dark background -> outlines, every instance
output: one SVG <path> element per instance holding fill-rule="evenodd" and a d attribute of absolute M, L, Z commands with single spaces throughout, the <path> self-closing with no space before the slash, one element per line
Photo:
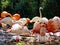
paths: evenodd
<path fill-rule="evenodd" d="M 2 11 L 6 11 L 12 14 L 12 15 L 16 13 L 18 13 L 22 16 L 20 17 L 27 17 L 31 19 L 36 16 L 39 16 L 39 7 L 43 7 L 42 13 L 43 15 L 43 17 L 51 18 L 55 16 L 59 16 L 60 18 L 60 1 L 58 0 L 0 0 L 0 14 Z"/>

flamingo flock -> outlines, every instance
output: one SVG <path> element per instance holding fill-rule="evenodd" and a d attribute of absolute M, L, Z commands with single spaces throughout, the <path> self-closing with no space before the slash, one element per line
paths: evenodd
<path fill-rule="evenodd" d="M 58 37 L 60 37 L 60 17 L 56 16 L 50 19 L 48 19 L 45 17 L 40 18 L 40 17 L 37 16 L 32 19 L 28 18 L 21 18 L 20 14 L 16 14 L 12 15 L 9 13 L 5 11 L 4 10 L 1 14 L 0 23 L 1 29 L 4 31 L 8 33 L 12 33 L 16 35 L 16 36 L 13 36 L 14 40 L 15 38 L 16 40 L 17 35 L 29 35 L 32 37 L 28 37 L 25 39 L 30 41 L 28 42 L 35 42 L 33 41 L 40 42 L 47 42 L 54 41 L 55 40 L 55 36 Z M 28 29 L 28 24 L 31 23 L 34 22 L 33 28 L 31 29 L 32 30 Z M 0 29 L 0 31 L 1 33 L 2 31 Z M 20 40 L 22 38 L 21 36 Z M 19 37 L 20 36 L 18 36 L 18 37 Z"/>

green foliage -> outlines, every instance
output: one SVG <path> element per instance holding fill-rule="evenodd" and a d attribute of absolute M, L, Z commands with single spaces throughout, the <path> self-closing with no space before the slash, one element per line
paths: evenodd
<path fill-rule="evenodd" d="M 23 45 L 23 43 L 21 42 L 19 42 L 15 45 Z"/>
<path fill-rule="evenodd" d="M 9 4 L 9 0 L 1 0 L 1 7 L 3 12 L 3 9 L 7 7 Z"/>
<path fill-rule="evenodd" d="M 12 13 L 10 14 L 18 13 L 22 16 L 20 17 L 24 17 L 33 18 L 35 16 L 39 16 L 39 7 L 43 7 L 42 13 L 43 15 L 44 16 L 48 18 L 51 18 L 56 15 L 59 15 L 60 11 L 59 7 L 60 8 L 59 2 L 60 3 L 58 0 L 38 0 L 40 1 L 36 0 L 0 0 L 0 12 L 5 11 Z"/>
<path fill-rule="evenodd" d="M 59 16 L 59 7 L 57 1 L 58 0 L 44 0 L 40 2 L 43 2 L 39 5 L 43 7 L 43 11 L 42 12 L 43 16 L 48 17 L 46 18 L 51 18 L 55 16 Z"/>
<path fill-rule="evenodd" d="M 17 13 L 21 14 L 21 17 L 25 17 L 32 18 L 37 15 L 37 17 L 39 12 L 38 11 L 39 6 L 38 8 L 38 0 L 1 0 L 1 4 L 0 2 L 1 8 L 1 12 L 4 11 L 10 12 L 12 14 Z"/>

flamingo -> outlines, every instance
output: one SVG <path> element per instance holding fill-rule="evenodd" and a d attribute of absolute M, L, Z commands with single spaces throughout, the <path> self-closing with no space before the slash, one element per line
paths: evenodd
<path fill-rule="evenodd" d="M 46 17 L 42 17 L 42 12 L 41 14 L 42 7 L 39 8 L 40 16 L 41 17 L 35 17 L 29 22 L 35 22 L 32 30 L 33 33 L 40 33 L 40 29 L 41 29 L 43 25 L 46 26 L 44 25 L 48 23 L 48 19 Z"/>
<path fill-rule="evenodd" d="M 10 32 L 20 35 L 18 34 L 23 34 L 24 35 L 29 33 L 29 30 L 27 26 L 24 25 L 27 24 L 28 24 L 29 20 L 28 18 L 23 18 L 19 19 L 16 23 L 12 25 L 11 29 L 6 32 Z"/>

